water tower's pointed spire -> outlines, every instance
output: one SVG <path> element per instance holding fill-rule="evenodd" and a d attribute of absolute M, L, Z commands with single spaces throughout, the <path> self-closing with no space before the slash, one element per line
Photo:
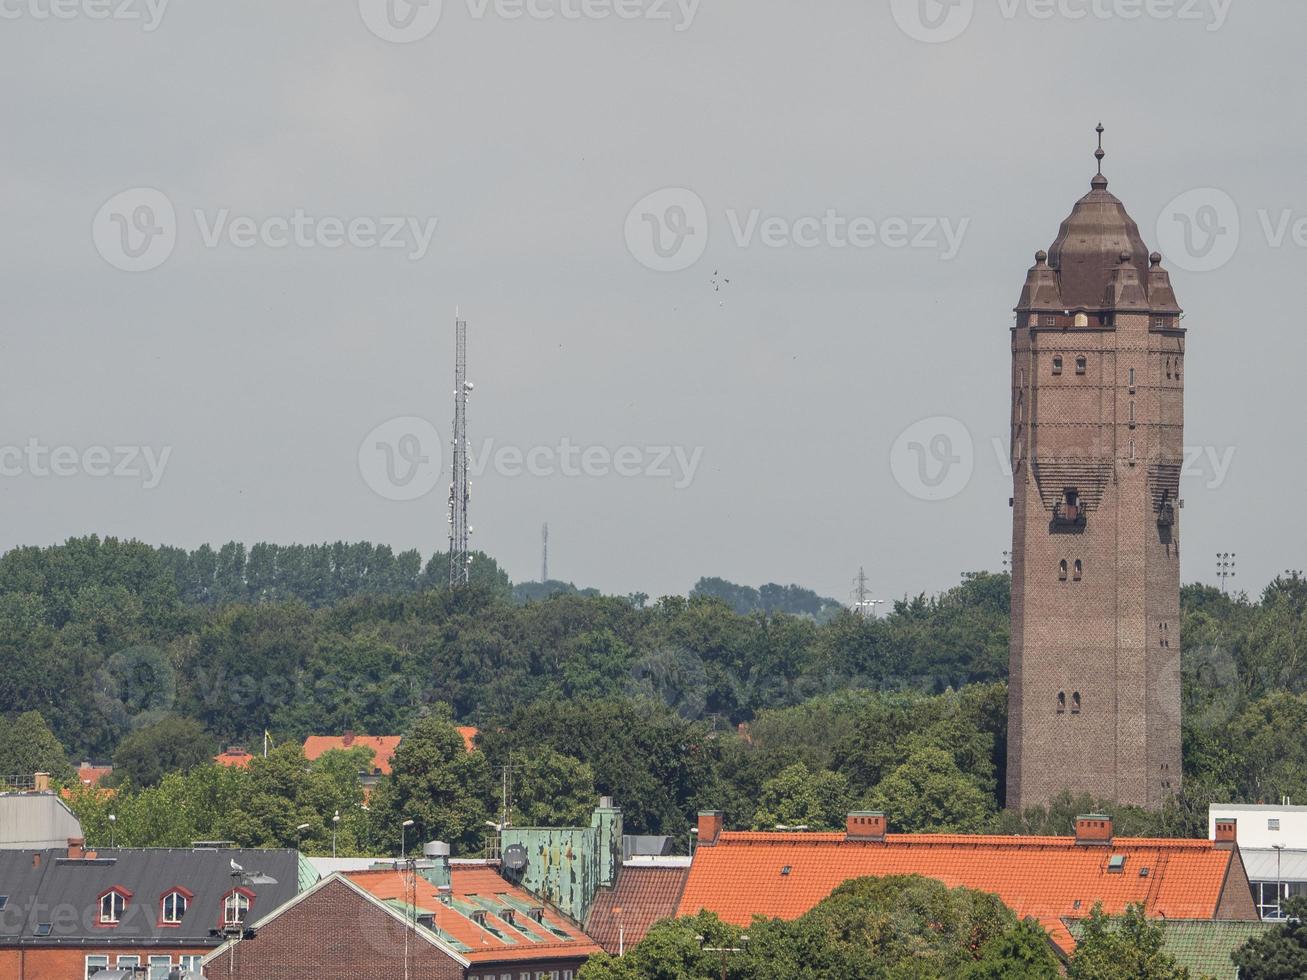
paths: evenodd
<path fill-rule="evenodd" d="M 1107 153 L 1103 148 L 1103 135 L 1105 128 L 1100 121 L 1096 129 L 1098 136 L 1098 146 L 1095 155 L 1098 165 L 1098 170 L 1096 176 L 1091 183 L 1094 188 L 1100 188 L 1105 189 L 1108 185 L 1107 178 L 1103 175 L 1102 162 Z"/>

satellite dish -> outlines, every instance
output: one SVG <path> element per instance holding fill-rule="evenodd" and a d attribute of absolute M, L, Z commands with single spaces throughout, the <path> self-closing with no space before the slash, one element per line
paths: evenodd
<path fill-rule="evenodd" d="M 503 855 L 503 861 L 504 867 L 510 870 L 517 871 L 524 869 L 527 863 L 527 852 L 525 846 L 518 844 L 514 844 L 505 849 Z"/>

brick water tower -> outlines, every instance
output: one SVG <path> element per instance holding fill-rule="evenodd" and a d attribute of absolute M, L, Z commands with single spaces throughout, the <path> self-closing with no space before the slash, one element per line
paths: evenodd
<path fill-rule="evenodd" d="M 1014 488 L 1007 806 L 1017 808 L 1046 803 L 1064 790 L 1155 809 L 1181 786 L 1179 597 L 1180 475 L 1183 458 L 1183 392 L 1185 333 L 1170 278 L 1102 174 L 1102 127 L 1099 126 L 1098 172 L 1087 195 L 1077 202 L 1048 252 L 1038 251 L 1021 295 L 1011 339 L 1011 454 Z"/>

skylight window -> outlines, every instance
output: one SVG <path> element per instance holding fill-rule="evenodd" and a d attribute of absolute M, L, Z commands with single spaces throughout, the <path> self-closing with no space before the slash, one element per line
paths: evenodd
<path fill-rule="evenodd" d="M 37 923 L 34 934 L 38 937 L 47 937 L 51 935 L 52 931 L 52 923 Z"/>
<path fill-rule="evenodd" d="M 1109 873 L 1123 873 L 1126 862 L 1126 855 L 1114 854 L 1109 860 L 1107 869 Z"/>
<path fill-rule="evenodd" d="M 8 897 L 7 895 L 0 895 L 0 911 L 4 911 L 7 905 Z"/>

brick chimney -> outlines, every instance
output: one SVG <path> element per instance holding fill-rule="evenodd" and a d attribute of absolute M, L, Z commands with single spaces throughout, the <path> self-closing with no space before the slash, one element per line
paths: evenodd
<path fill-rule="evenodd" d="M 724 814 L 720 811 L 699 811 L 698 816 L 698 840 L 699 846 L 710 846 L 715 845 L 724 827 Z"/>
<path fill-rule="evenodd" d="M 34 773 L 34 789 L 38 792 L 46 792 L 50 790 L 50 786 L 51 778 L 49 773 L 42 772 Z"/>
<path fill-rule="evenodd" d="M 343 736 L 342 742 L 345 747 L 348 748 L 352 746 L 355 740 L 355 733 L 352 731 L 346 731 Z"/>
<path fill-rule="evenodd" d="M 85 838 L 69 837 L 67 841 L 68 848 L 66 857 L 70 860 L 82 860 L 85 856 Z"/>
<path fill-rule="evenodd" d="M 846 839 L 852 841 L 873 841 L 884 842 L 887 830 L 887 818 L 883 812 L 875 811 L 856 811 L 848 814 L 846 820 Z"/>
<path fill-rule="evenodd" d="M 1076 820 L 1076 841 L 1078 845 L 1107 846 L 1111 844 L 1113 837 L 1113 825 L 1111 817 L 1103 814 L 1079 815 Z"/>
<path fill-rule="evenodd" d="M 1237 842 L 1237 818 L 1216 818 L 1215 823 L 1214 843 L 1217 848 L 1226 850 L 1233 849 Z"/>

